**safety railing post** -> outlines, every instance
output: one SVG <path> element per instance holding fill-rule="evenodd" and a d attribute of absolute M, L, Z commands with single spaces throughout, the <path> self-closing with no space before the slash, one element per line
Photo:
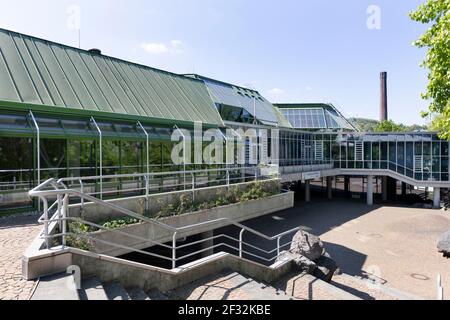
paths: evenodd
<path fill-rule="evenodd" d="M 147 174 L 145 177 L 144 175 L 145 183 L 145 207 L 147 214 L 149 210 L 149 177 Z"/>
<path fill-rule="evenodd" d="M 44 219 L 44 232 L 46 247 L 48 249 L 50 249 L 49 230 L 49 221 L 48 206 L 48 202 L 47 198 L 43 197 L 41 197 L 42 203 L 43 201 Z"/>
<path fill-rule="evenodd" d="M 281 236 L 277 238 L 277 257 L 281 256 L 280 255 L 280 251 L 281 245 L 280 247 L 281 240 Z"/>
<path fill-rule="evenodd" d="M 177 232 L 174 232 L 172 242 L 172 269 L 175 269 L 176 267 L 176 255 L 177 237 Z"/>
<path fill-rule="evenodd" d="M 442 286 L 441 274 L 438 274 L 437 279 L 437 300 L 444 300 L 444 290 Z"/>
<path fill-rule="evenodd" d="M 84 193 L 84 184 L 82 179 L 79 180 L 80 186 L 80 191 L 83 195 Z M 82 196 L 80 200 L 81 202 L 81 212 L 83 212 L 84 208 L 84 199 Z"/>
<path fill-rule="evenodd" d="M 192 203 L 194 206 L 195 202 L 195 173 L 193 172 L 191 172 L 192 186 Z"/>
<path fill-rule="evenodd" d="M 229 189 L 230 183 L 230 175 L 229 168 L 227 168 L 226 171 L 226 180 L 227 186 Z"/>
<path fill-rule="evenodd" d="M 58 203 L 57 211 L 57 215 L 59 220 L 58 222 L 60 230 L 62 230 L 62 222 L 61 217 L 62 219 L 63 202 L 62 195 L 58 194 L 57 197 L 57 205 Z"/>
<path fill-rule="evenodd" d="M 239 257 L 242 258 L 243 256 L 243 235 L 245 231 L 245 229 L 242 229 L 239 236 Z"/>
<path fill-rule="evenodd" d="M 62 214 L 62 221 L 61 219 L 62 225 L 62 246 L 64 247 L 66 246 L 66 242 L 67 224 L 68 211 L 69 199 L 69 193 L 65 194 L 63 201 Z"/>

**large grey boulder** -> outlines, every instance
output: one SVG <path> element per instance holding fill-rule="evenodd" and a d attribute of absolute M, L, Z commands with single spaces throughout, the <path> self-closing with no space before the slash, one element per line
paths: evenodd
<path fill-rule="evenodd" d="M 437 247 L 438 247 L 439 252 L 443 253 L 445 257 L 450 257 L 450 231 L 449 231 L 445 233 L 439 238 Z"/>
<path fill-rule="evenodd" d="M 304 256 L 296 254 L 294 254 L 289 251 L 283 251 L 277 259 L 277 262 L 284 261 L 293 261 L 295 265 L 297 270 L 301 272 L 305 272 L 309 274 L 313 274 L 315 271 L 317 267 L 316 262 L 312 261 Z"/>
<path fill-rule="evenodd" d="M 335 273 L 339 271 L 337 264 L 325 250 L 324 246 L 320 238 L 305 231 L 299 231 L 293 238 L 290 250 L 282 252 L 277 259 L 277 262 L 282 261 L 293 261 L 298 270 L 315 276 L 318 278 L 330 283 Z"/>
<path fill-rule="evenodd" d="M 295 255 L 300 255 L 305 257 L 312 261 L 318 260 L 323 254 L 325 250 L 322 242 L 320 238 L 307 232 L 300 230 L 293 238 L 293 243 L 292 241 L 290 252 Z"/>

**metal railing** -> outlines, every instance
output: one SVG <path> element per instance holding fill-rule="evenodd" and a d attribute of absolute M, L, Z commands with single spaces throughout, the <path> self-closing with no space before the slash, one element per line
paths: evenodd
<path fill-rule="evenodd" d="M 280 255 L 282 249 L 290 245 L 292 241 L 282 243 L 283 238 L 300 230 L 300 226 L 273 236 L 268 236 L 260 232 L 228 218 L 222 218 L 190 225 L 178 228 L 173 227 L 101 199 L 93 195 L 67 187 L 67 182 L 90 180 L 96 179 L 100 177 L 80 177 L 78 178 L 68 178 L 57 180 L 51 178 L 29 192 L 29 196 L 39 198 L 43 205 L 43 215 L 39 220 L 44 226 L 43 238 L 47 249 L 58 247 L 64 248 L 67 244 L 67 240 L 69 236 L 82 238 L 89 241 L 97 242 L 115 248 L 138 253 L 172 262 L 172 268 L 176 268 L 178 262 L 202 254 L 213 251 L 221 246 L 238 253 L 242 259 L 245 255 L 272 264 Z M 138 221 L 158 226 L 168 231 L 173 236 L 171 245 L 162 243 L 143 237 L 125 232 L 119 229 L 111 229 L 101 225 L 78 218 L 68 216 L 70 198 L 78 198 L 82 203 L 91 202 Z M 149 246 L 158 246 L 171 250 L 171 257 L 141 250 L 125 245 L 96 238 L 90 233 L 73 233 L 68 226 L 69 222 L 78 222 L 99 230 L 104 230 L 125 237 L 140 241 Z M 190 231 L 198 228 L 211 226 L 211 230 L 215 230 L 214 225 L 231 225 L 239 228 L 239 237 L 237 238 L 224 233 L 206 238 L 190 243 L 178 245 L 177 241 Z M 244 241 L 243 236 L 247 233 L 270 242 L 276 241 L 275 249 L 267 250 L 254 244 Z M 230 186 L 230 173 L 237 168 L 229 168 L 225 169 L 215 169 L 199 171 L 186 172 L 195 178 L 195 173 L 205 172 L 226 171 L 224 186 Z M 148 199 L 149 184 L 150 176 L 161 175 L 165 173 L 117 176 L 115 178 L 134 177 L 146 177 L 146 194 Z M 211 244 L 181 256 L 176 255 L 180 250 L 204 243 Z M 271 180 L 271 177 L 260 177 L 256 173 L 253 180 Z M 53 234 L 49 231 L 53 227 L 59 226 L 58 233 Z M 192 191 L 200 190 L 196 186 L 194 178 L 192 185 Z M 55 244 L 53 239 L 61 239 L 60 243 Z M 49 202 L 56 199 L 53 204 L 49 206 Z M 102 176 L 101 179 L 108 179 L 108 176 Z"/>

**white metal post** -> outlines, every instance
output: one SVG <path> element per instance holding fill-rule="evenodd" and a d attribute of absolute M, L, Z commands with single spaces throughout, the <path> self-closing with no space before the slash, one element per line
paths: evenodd
<path fill-rule="evenodd" d="M 245 231 L 245 229 L 242 229 L 240 233 L 239 240 L 239 257 L 242 258 L 243 256 L 243 235 Z"/>
<path fill-rule="evenodd" d="M 146 136 L 146 160 L 147 174 L 150 174 L 149 154 L 149 135 L 148 133 L 143 126 L 140 121 L 138 121 L 138 125 L 142 130 Z"/>
<path fill-rule="evenodd" d="M 176 125 L 175 126 L 175 127 L 179 132 L 183 138 L 183 182 L 184 180 L 183 186 L 184 191 L 186 188 L 186 151 L 186 137 L 180 128 Z"/>
<path fill-rule="evenodd" d="M 442 286 L 441 275 L 442 274 L 438 274 L 437 279 L 437 300 L 444 300 L 444 290 Z"/>
<path fill-rule="evenodd" d="M 145 189 L 146 199 L 146 209 L 148 212 L 149 208 L 149 177 L 150 173 L 149 154 L 149 135 L 145 128 L 143 126 L 139 120 L 137 123 L 137 124 L 141 129 L 144 133 L 146 137 L 146 167 L 147 175 L 145 178 L 145 185 L 146 191 Z"/>
<path fill-rule="evenodd" d="M 193 172 L 191 172 L 192 186 L 192 203 L 194 206 L 195 202 L 195 173 Z"/>
<path fill-rule="evenodd" d="M 36 120 L 32 111 L 30 110 L 29 114 L 31 118 L 36 129 L 37 135 L 36 140 L 37 138 L 36 144 L 37 152 L 36 157 L 37 155 L 37 185 L 40 185 L 41 181 L 41 175 L 40 156 L 40 129 L 38 124 Z M 38 201 L 38 211 L 40 211 L 40 201 Z"/>
<path fill-rule="evenodd" d="M 49 232 L 49 222 L 48 207 L 48 203 L 47 198 L 43 197 L 41 199 L 43 203 L 44 215 L 44 221 L 45 219 L 44 226 L 44 232 L 46 247 L 48 249 L 50 249 Z"/>
<path fill-rule="evenodd" d="M 66 242 L 67 224 L 67 217 L 69 201 L 69 194 L 66 194 L 63 199 L 62 218 L 62 246 L 64 247 L 66 246 Z"/>
<path fill-rule="evenodd" d="M 177 232 L 174 232 L 172 242 L 172 268 L 175 269 L 176 267 L 176 254 L 177 236 Z"/>
<path fill-rule="evenodd" d="M 94 124 L 99 134 L 99 140 L 100 148 L 99 152 L 100 170 L 100 199 L 103 199 L 103 164 L 102 155 L 103 157 L 102 150 L 102 132 L 93 116 L 92 118 L 91 116 L 91 120 Z"/>

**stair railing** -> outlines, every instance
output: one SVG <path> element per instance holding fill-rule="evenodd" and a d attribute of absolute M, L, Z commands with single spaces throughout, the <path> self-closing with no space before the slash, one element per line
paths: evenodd
<path fill-rule="evenodd" d="M 44 212 L 39 221 L 44 224 L 43 238 L 47 249 L 55 247 L 53 239 L 61 238 L 61 248 L 65 249 L 67 236 L 78 237 L 104 244 L 111 247 L 163 259 L 172 262 L 172 268 L 176 268 L 178 262 L 199 255 L 213 252 L 215 248 L 225 247 L 238 252 L 238 256 L 242 258 L 246 255 L 267 262 L 273 262 L 280 256 L 282 248 L 287 247 L 292 241 L 282 244 L 283 238 L 300 230 L 300 226 L 273 236 L 268 236 L 254 229 L 227 218 L 221 218 L 177 228 L 171 226 L 154 219 L 149 218 L 117 205 L 80 191 L 67 188 L 64 182 L 71 181 L 92 179 L 97 177 L 88 177 L 84 178 L 70 178 L 57 180 L 49 179 L 29 192 L 30 197 L 37 197 L 42 201 Z M 109 229 L 103 226 L 78 218 L 70 217 L 68 213 L 70 198 L 78 198 L 84 203 L 88 202 L 94 203 L 142 222 L 155 225 L 172 232 L 172 245 L 162 243 L 115 229 Z M 69 222 L 79 222 L 95 228 L 113 233 L 140 241 L 144 244 L 166 248 L 171 250 L 171 258 L 121 244 L 99 239 L 88 233 L 74 233 L 66 227 Z M 195 242 L 182 245 L 178 245 L 177 240 L 190 230 L 212 226 L 210 230 L 214 230 L 213 225 L 235 225 L 240 231 L 238 239 L 226 234 L 215 235 Z M 245 232 L 271 242 L 276 240 L 276 249 L 268 250 L 243 240 L 243 236 Z M 177 258 L 177 251 L 206 242 L 212 244 Z M 59 224 L 59 234 L 50 234 L 50 224 Z M 227 169 L 226 180 L 229 186 L 229 172 L 237 169 Z M 49 200 L 57 198 L 55 202 L 49 207 Z M 244 246 L 251 248 L 254 252 L 244 249 Z M 54 215 L 50 217 L 51 211 L 56 209 Z M 193 193 L 197 190 L 193 182 Z M 126 175 L 134 177 L 147 175 Z M 218 239 L 222 239 L 219 243 L 214 244 Z M 102 179 L 108 179 L 108 176 L 102 176 Z M 256 175 L 260 180 L 264 177 Z M 230 244 L 231 241 L 238 245 Z"/>

